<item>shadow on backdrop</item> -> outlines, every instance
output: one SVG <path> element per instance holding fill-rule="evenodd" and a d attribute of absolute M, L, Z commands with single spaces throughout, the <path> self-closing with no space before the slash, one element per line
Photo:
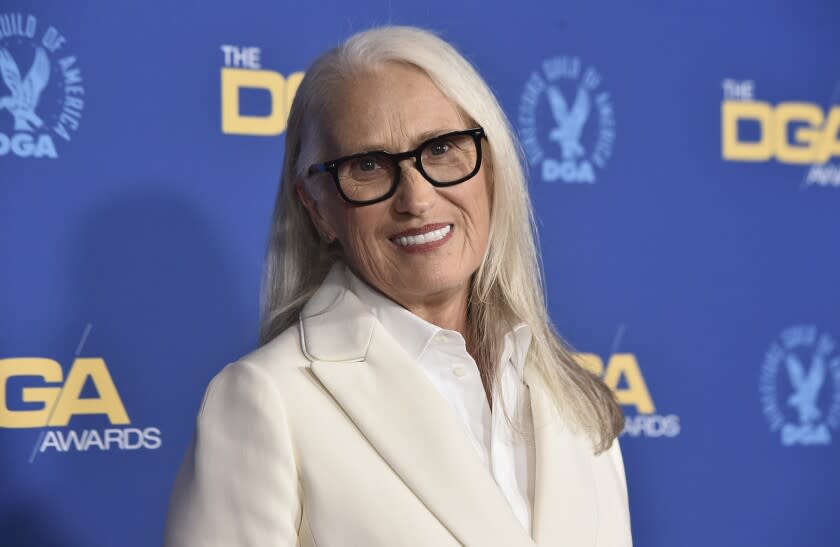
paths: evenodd
<path fill-rule="evenodd" d="M 158 449 L 118 449 L 59 452 L 53 449 L 37 453 L 33 463 L 15 461 L 17 493 L 7 491 L 4 497 L 13 507 L 0 512 L 1 543 L 23 547 L 73 546 L 153 545 L 161 542 L 165 508 L 174 477 L 193 430 L 195 416 L 208 381 L 225 365 L 256 345 L 257 293 L 237 275 L 234 254 L 223 248 L 222 227 L 192 203 L 176 195 L 154 189 L 129 191 L 103 203 L 84 217 L 84 223 L 71 232 L 69 248 L 63 250 L 61 284 L 64 301 L 56 303 L 56 329 L 44 352 L 60 361 L 66 377 L 80 344 L 79 357 L 102 357 L 131 422 L 127 425 L 112 425 L 106 415 L 74 416 L 65 429 L 158 428 L 162 442 Z M 98 395 L 89 378 L 81 397 Z M 32 451 L 32 435 L 21 439 L 27 456 Z"/>

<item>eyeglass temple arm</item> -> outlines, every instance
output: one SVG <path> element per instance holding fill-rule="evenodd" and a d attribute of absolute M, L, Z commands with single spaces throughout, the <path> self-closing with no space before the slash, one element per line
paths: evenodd
<path fill-rule="evenodd" d="M 307 175 L 312 175 L 318 173 L 325 172 L 329 171 L 326 163 L 321 163 L 319 164 L 314 164 L 309 167 L 307 171 Z"/>

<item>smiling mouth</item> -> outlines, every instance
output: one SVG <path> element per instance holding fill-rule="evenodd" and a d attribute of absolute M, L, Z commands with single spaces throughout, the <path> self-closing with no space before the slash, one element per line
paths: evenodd
<path fill-rule="evenodd" d="M 441 228 L 429 231 L 422 234 L 407 236 L 403 236 L 392 238 L 391 241 L 400 247 L 408 247 L 439 241 L 448 235 L 454 227 L 451 223 Z"/>

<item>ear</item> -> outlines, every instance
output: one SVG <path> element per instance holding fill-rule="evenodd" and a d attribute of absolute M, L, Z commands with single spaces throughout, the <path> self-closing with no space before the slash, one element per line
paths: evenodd
<path fill-rule="evenodd" d="M 318 200 L 310 194 L 310 188 L 307 187 L 306 183 L 302 177 L 297 177 L 294 182 L 295 192 L 307 211 L 313 224 L 318 232 L 322 240 L 328 243 L 332 243 L 335 239 L 334 231 L 331 227 Z"/>

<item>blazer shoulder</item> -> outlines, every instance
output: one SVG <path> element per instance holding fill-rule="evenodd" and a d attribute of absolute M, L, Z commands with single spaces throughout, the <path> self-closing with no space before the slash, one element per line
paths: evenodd
<path fill-rule="evenodd" d="M 251 545 L 263 545 L 267 538 L 279 545 L 295 545 L 302 511 L 295 437 L 289 414 L 288 394 L 293 392 L 295 385 L 276 377 L 286 370 L 292 370 L 300 360 L 298 350 L 284 338 L 228 364 L 214 376 L 207 387 L 196 419 L 195 432 L 183 458 L 171 493 L 164 533 L 164 547 Z M 270 507 L 271 518 L 266 518 L 266 507 Z"/>
<path fill-rule="evenodd" d="M 311 364 L 309 359 L 304 353 L 302 349 L 300 330 L 300 325 L 297 321 L 270 341 L 237 359 L 236 362 L 243 362 L 272 374 L 282 374 L 284 371 L 307 367 Z"/>
<path fill-rule="evenodd" d="M 211 392 L 230 391 L 255 394 L 268 391 L 283 392 L 286 387 L 294 386 L 295 377 L 300 376 L 301 369 L 308 369 L 311 363 L 301 349 L 299 329 L 300 324 L 296 323 L 262 346 L 229 363 L 214 375 L 209 384 L 205 398 L 209 398 Z"/>

